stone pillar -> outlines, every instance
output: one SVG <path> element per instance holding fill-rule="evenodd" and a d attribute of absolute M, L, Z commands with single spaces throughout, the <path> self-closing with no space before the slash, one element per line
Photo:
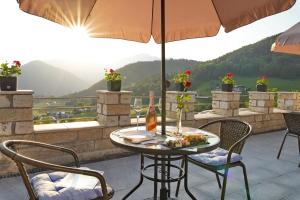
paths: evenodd
<path fill-rule="evenodd" d="M 178 91 L 167 91 L 166 96 L 166 117 L 169 118 L 176 119 L 177 117 L 176 112 L 177 114 L 177 99 L 176 101 L 177 96 L 182 94 L 182 92 Z M 188 110 L 187 112 L 184 110 L 183 109 L 182 120 L 185 121 L 194 120 L 194 108 L 196 96 L 196 92 L 188 91 L 190 92 L 186 92 L 191 98 L 191 100 L 190 101 L 185 103 L 185 108 L 189 109 Z"/>
<path fill-rule="evenodd" d="M 300 93 L 298 92 L 278 92 L 278 99 L 277 104 L 278 102 L 278 107 L 279 109 L 295 111 L 298 110 L 300 110 Z"/>
<path fill-rule="evenodd" d="M 212 108 L 214 113 L 228 117 L 233 116 L 238 116 L 239 114 L 240 96 L 240 92 L 232 92 L 216 91 L 212 91 Z"/>
<path fill-rule="evenodd" d="M 96 90 L 97 98 L 97 106 L 98 120 L 100 124 L 100 125 L 108 127 L 119 126 L 129 126 L 131 125 L 130 114 L 130 108 L 132 93 L 131 91 L 121 91 L 119 92 L 103 90 L 98 90 L 97 92 Z"/>
<path fill-rule="evenodd" d="M 0 91 L 0 136 L 7 135 L 25 134 L 29 134 L 33 133 L 33 115 L 32 111 L 33 103 L 33 91 L 27 90 L 20 90 L 16 91 Z"/>
<path fill-rule="evenodd" d="M 251 111 L 268 114 L 271 113 L 273 113 L 274 103 L 275 92 L 264 92 L 250 91 L 249 94 L 249 108 Z"/>

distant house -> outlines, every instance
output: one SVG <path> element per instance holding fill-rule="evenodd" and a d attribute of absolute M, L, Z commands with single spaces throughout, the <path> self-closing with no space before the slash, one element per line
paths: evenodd
<path fill-rule="evenodd" d="M 233 89 L 233 91 L 244 93 L 247 93 L 247 88 L 245 86 L 241 85 L 235 85 Z"/>

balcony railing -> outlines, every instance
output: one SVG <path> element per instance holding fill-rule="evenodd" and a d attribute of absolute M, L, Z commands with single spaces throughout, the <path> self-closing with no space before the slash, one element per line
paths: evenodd
<path fill-rule="evenodd" d="M 60 123 L 68 122 L 81 121 L 90 121 L 97 120 L 97 101 L 96 96 L 88 96 L 84 97 L 35 97 L 33 103 L 34 103 L 33 107 L 34 123 L 37 124 Z M 212 109 L 212 96 L 197 96 L 194 111 L 197 113 L 206 110 Z M 142 98 L 143 105 L 143 109 L 141 113 L 142 118 L 146 114 L 149 102 L 149 96 L 133 96 L 131 105 L 133 105 L 134 99 L 137 97 Z M 248 107 L 249 97 L 248 95 L 241 95 L 240 106 L 242 108 Z M 156 97 L 155 100 L 157 114 L 160 115 L 159 104 L 159 98 L 161 97 Z M 133 119 L 136 115 L 132 107 L 131 116 Z"/>

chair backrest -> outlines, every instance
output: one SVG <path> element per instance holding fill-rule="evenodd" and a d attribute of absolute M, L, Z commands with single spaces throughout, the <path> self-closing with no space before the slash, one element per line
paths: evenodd
<path fill-rule="evenodd" d="M 252 131 L 252 127 L 246 122 L 234 119 L 220 119 L 222 120 L 218 120 L 210 122 L 198 128 L 214 127 L 214 128 L 218 127 L 219 129 L 220 144 L 219 146 L 224 149 L 229 150 L 233 145 L 239 141 L 240 141 L 236 146 L 233 151 L 240 154 L 241 153 L 245 143 L 246 138 L 249 137 Z"/>
<path fill-rule="evenodd" d="M 37 196 L 35 194 L 31 184 L 30 181 L 28 174 L 20 158 L 20 155 L 17 153 L 15 145 L 13 142 L 2 142 L 4 143 L 0 144 L 0 151 L 5 155 L 11 159 L 15 162 L 18 168 L 20 174 L 27 190 L 30 200 L 38 200 Z"/>
<path fill-rule="evenodd" d="M 289 113 L 283 113 L 284 118 L 289 132 L 300 136 L 300 112 L 293 112 Z"/>

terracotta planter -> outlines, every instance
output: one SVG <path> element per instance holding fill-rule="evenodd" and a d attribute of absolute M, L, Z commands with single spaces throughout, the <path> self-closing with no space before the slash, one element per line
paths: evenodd
<path fill-rule="evenodd" d="M 222 84 L 222 91 L 228 92 L 232 92 L 233 90 L 233 84 Z"/>
<path fill-rule="evenodd" d="M 267 85 L 256 85 L 257 91 L 262 92 L 267 92 Z"/>
<path fill-rule="evenodd" d="M 120 91 L 121 89 L 121 80 L 114 80 L 112 81 L 107 81 L 107 90 L 110 91 Z"/>
<path fill-rule="evenodd" d="M 176 91 L 184 91 L 184 87 L 183 83 L 175 83 Z"/>
<path fill-rule="evenodd" d="M 0 77 L 0 86 L 2 91 L 16 91 L 17 89 L 17 77 Z"/>

